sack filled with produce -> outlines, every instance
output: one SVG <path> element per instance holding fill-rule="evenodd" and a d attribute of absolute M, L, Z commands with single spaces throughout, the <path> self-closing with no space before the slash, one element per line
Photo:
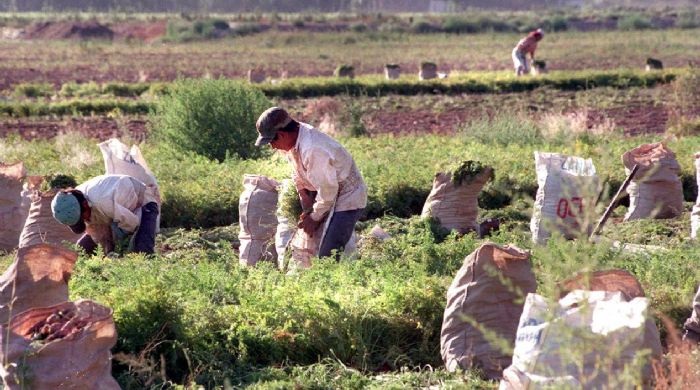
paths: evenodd
<path fill-rule="evenodd" d="M 589 234 L 595 221 L 594 210 L 599 185 L 595 167 L 591 159 L 587 159 L 555 153 L 546 153 L 535 151 L 535 159 L 538 187 L 530 225 L 533 243 L 544 244 L 554 231 L 568 239 L 573 239 L 585 234 Z"/>
<path fill-rule="evenodd" d="M 421 217 L 433 217 L 438 219 L 442 227 L 462 233 L 478 231 L 479 226 L 477 222 L 478 212 L 478 197 L 484 185 L 493 178 L 494 173 L 492 168 L 475 161 L 468 160 L 462 162 L 453 169 L 446 172 L 440 172 L 435 175 L 432 189 L 423 207 Z"/>
<path fill-rule="evenodd" d="M 447 305 L 445 309 L 441 332 L 441 355 L 448 371 L 463 370 L 479 368 L 488 379 L 497 379 L 501 377 L 502 370 L 511 363 L 510 348 L 504 351 L 502 347 L 504 342 L 510 345 L 514 343 L 519 318 L 523 308 L 523 296 L 535 291 L 537 284 L 531 268 L 530 257 L 528 253 L 514 246 L 506 246 L 502 247 L 492 243 L 485 243 L 465 258 L 464 262 L 449 288 L 447 294 Z"/>
<path fill-rule="evenodd" d="M 0 323 L 5 323 L 13 315 L 33 307 L 41 307 L 51 305 L 68 300 L 68 282 L 72 273 L 77 257 L 76 253 L 63 247 L 46 244 L 38 244 L 19 249 L 14 261 L 0 278 Z"/>
<path fill-rule="evenodd" d="M 683 193 L 681 181 L 679 177 L 680 167 L 673 152 L 662 143 L 641 145 L 623 154 L 622 159 L 627 175 L 636 164 L 640 167 L 627 188 L 627 192 L 630 197 L 630 205 L 624 221 L 648 218 L 664 219 L 678 217 L 683 212 Z"/>
<path fill-rule="evenodd" d="M 79 300 L 75 302 L 66 302 L 47 307 L 33 308 L 13 316 L 9 323 L 1 327 L 0 337 L 2 361 L 6 363 L 6 368 L 2 373 L 2 378 L 8 389 L 78 389 L 117 390 L 121 388 L 111 374 L 112 359 L 110 350 L 116 344 L 117 336 L 112 314 L 112 310 L 89 300 Z"/>
<path fill-rule="evenodd" d="M 31 205 L 29 209 L 29 214 L 24 224 L 19 242 L 19 248 L 25 247 L 37 244 L 44 243 L 58 245 L 74 244 L 80 238 L 80 234 L 75 234 L 68 226 L 60 223 L 54 218 L 51 209 L 51 202 L 58 189 L 75 187 L 77 184 L 73 178 L 65 175 L 57 175 L 52 177 L 32 176 L 27 178 L 27 185 L 25 185 L 30 191 Z"/>
<path fill-rule="evenodd" d="M 273 261 L 276 257 L 275 246 L 275 235 L 278 223 L 276 214 L 278 198 L 278 182 L 265 176 L 245 174 L 243 181 L 243 191 L 240 196 L 239 205 L 239 223 L 240 227 L 239 236 L 240 243 L 239 254 L 239 260 L 242 265 L 252 266 L 261 260 Z"/>
<path fill-rule="evenodd" d="M 26 174 L 23 162 L 10 165 L 0 164 L 0 251 L 12 251 L 18 247 L 21 231 L 28 213 L 29 205 L 28 192 L 23 193 L 23 185 Z"/>

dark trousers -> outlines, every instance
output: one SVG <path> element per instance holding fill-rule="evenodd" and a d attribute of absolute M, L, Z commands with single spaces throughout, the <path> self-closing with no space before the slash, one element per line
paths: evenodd
<path fill-rule="evenodd" d="M 133 251 L 137 253 L 142 253 L 151 254 L 155 252 L 155 235 L 157 219 L 159 214 L 158 205 L 154 202 L 150 202 L 141 208 L 142 213 L 140 223 L 134 237 L 134 246 Z M 89 255 L 93 255 L 97 247 L 97 243 L 87 233 L 81 237 L 77 243 Z"/>
<path fill-rule="evenodd" d="M 320 247 L 319 257 L 330 257 L 335 249 L 336 252 L 335 256 L 336 260 L 340 260 L 340 254 L 351 237 L 355 226 L 362 213 L 363 209 L 335 212 L 331 219 Z"/>

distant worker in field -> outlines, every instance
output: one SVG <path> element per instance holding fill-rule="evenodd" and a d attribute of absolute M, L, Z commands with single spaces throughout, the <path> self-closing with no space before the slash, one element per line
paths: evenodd
<path fill-rule="evenodd" d="M 538 42 L 543 38 L 543 32 L 540 28 L 531 32 L 524 38 L 520 40 L 512 52 L 512 57 L 514 64 L 516 76 L 524 75 L 530 73 L 530 64 L 527 55 L 529 54 L 532 61 L 535 61 L 535 50 L 536 52 Z"/>
<path fill-rule="evenodd" d="M 122 175 L 100 175 L 72 189 L 62 190 L 55 195 L 51 205 L 54 218 L 59 222 L 69 226 L 74 233 L 83 235 L 77 243 L 81 247 L 89 254 L 94 254 L 98 243 L 102 244 L 100 238 L 90 236 L 92 232 L 110 230 L 114 241 L 122 240 L 133 234 L 133 251 L 148 254 L 154 253 L 156 227 L 159 209 L 152 191 L 142 182 L 130 176 Z"/>
<path fill-rule="evenodd" d="M 278 107 L 272 107 L 263 112 L 255 124 L 259 134 L 255 146 L 269 145 L 274 149 L 284 152 L 293 169 L 293 180 L 298 191 L 303 211 L 297 226 L 312 236 L 331 214 L 330 221 L 320 244 L 319 257 L 328 257 L 336 250 L 336 260 L 351 237 L 355 226 L 367 204 L 367 189 L 362 177 L 351 155 L 343 146 L 326 134 L 317 130 L 308 124 L 299 122 L 291 118 L 287 111 Z"/>

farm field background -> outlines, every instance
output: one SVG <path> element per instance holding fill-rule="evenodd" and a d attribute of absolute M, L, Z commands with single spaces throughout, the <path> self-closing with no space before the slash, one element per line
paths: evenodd
<path fill-rule="evenodd" d="M 690 210 L 698 195 L 693 154 L 700 150 L 700 75 L 688 65 L 700 62 L 700 28 L 619 31 L 548 31 L 537 52 L 555 73 L 528 79 L 542 87 L 521 89 L 511 73 L 510 51 L 522 32 L 460 34 L 383 31 L 281 31 L 273 29 L 247 35 L 189 42 L 0 39 L 0 162 L 24 161 L 30 175 L 72 174 L 79 182 L 101 173 L 104 168 L 96 142 L 115 136 L 139 144 L 163 191 L 162 229 L 155 258 L 132 255 L 117 259 L 81 256 L 70 284 L 72 298 L 90 298 L 113 308 L 119 335 L 112 372 L 124 388 L 182 386 L 276 388 L 494 388 L 473 372 L 449 374 L 441 366 L 439 339 L 446 290 L 465 257 L 486 240 L 529 248 L 541 295 L 556 296 L 556 283 L 579 271 L 622 268 L 637 276 L 650 299 L 665 345 L 690 312 L 692 296 L 700 279 L 700 247 L 690 239 Z M 316 263 L 312 270 L 287 276 L 266 263 L 251 269 L 238 267 L 238 201 L 243 173 L 257 173 L 283 180 L 291 174 L 285 160 L 270 153 L 258 159 L 244 160 L 233 156 L 221 161 L 174 150 L 150 136 L 156 123 L 154 109 L 178 78 L 244 78 L 249 68 L 263 68 L 278 84 L 269 81 L 259 86 L 276 103 L 310 124 L 325 123 L 352 153 L 369 187 L 369 206 L 357 232 L 364 235 L 377 223 L 394 237 L 383 243 L 367 240 L 357 260 Z M 664 140 L 680 161 L 686 210 L 681 218 L 621 223 L 626 207 L 618 206 L 599 244 L 554 239 L 546 246 L 534 246 L 530 240 L 529 223 L 536 186 L 533 152 L 557 152 L 592 158 L 602 181 L 608 184 L 596 211 L 601 212 L 626 175 L 619 156 L 639 144 Z M 496 179 L 484 189 L 479 200 L 480 218 L 501 218 L 501 230 L 487 239 L 451 234 L 417 217 L 430 190 L 434 173 L 467 158 L 494 166 Z M 407 88 L 424 85 L 417 81 L 418 64 L 432 60 L 448 78 L 434 82 L 439 86 L 470 78 L 512 89 L 469 93 L 439 93 L 371 94 L 361 88 L 313 97 L 275 95 L 276 88 L 322 88 L 339 82 L 331 76 L 339 64 L 353 64 L 358 77 L 353 83 L 374 82 L 388 62 L 401 64 Z M 610 71 L 610 84 L 569 88 L 545 85 L 543 80 L 596 77 Z M 646 57 L 662 58 L 668 70 L 649 74 L 642 71 Z M 659 246 L 665 249 L 634 252 L 614 247 L 613 242 Z M 10 264 L 14 254 L 0 256 L 1 264 Z M 28 21 L 6 18 L 14 28 Z"/>

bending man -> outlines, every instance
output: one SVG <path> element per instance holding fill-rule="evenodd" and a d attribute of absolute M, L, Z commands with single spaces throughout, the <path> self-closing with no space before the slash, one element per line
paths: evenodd
<path fill-rule="evenodd" d="M 538 42 L 543 38 L 543 32 L 540 28 L 536 30 L 531 32 L 524 38 L 520 40 L 512 52 L 512 57 L 514 64 L 516 75 L 517 76 L 528 74 L 530 70 L 529 62 L 526 55 L 529 54 L 533 62 L 534 60 Z"/>
<path fill-rule="evenodd" d="M 273 148 L 284 152 L 293 169 L 293 180 L 299 193 L 303 211 L 298 225 L 308 234 L 312 236 L 332 211 L 333 213 L 319 250 L 319 257 L 328 257 L 336 250 L 336 261 L 352 235 L 354 227 L 367 203 L 367 189 L 362 177 L 352 157 L 345 148 L 329 136 L 315 129 L 310 125 L 293 120 L 283 108 L 272 107 L 261 114 L 256 124 L 259 135 L 256 141 L 256 147 L 268 144 Z"/>
<path fill-rule="evenodd" d="M 51 204 L 54 218 L 59 222 L 69 226 L 73 232 L 78 234 L 85 233 L 77 243 L 89 254 L 93 255 L 98 243 L 103 244 L 105 250 L 110 251 L 101 237 L 92 237 L 91 233 L 111 230 L 110 242 L 122 239 L 135 232 L 133 251 L 150 254 L 154 252 L 156 227 L 159 208 L 149 187 L 133 177 L 122 175 L 102 175 L 91 179 L 73 189 L 63 190 L 57 193 Z"/>

